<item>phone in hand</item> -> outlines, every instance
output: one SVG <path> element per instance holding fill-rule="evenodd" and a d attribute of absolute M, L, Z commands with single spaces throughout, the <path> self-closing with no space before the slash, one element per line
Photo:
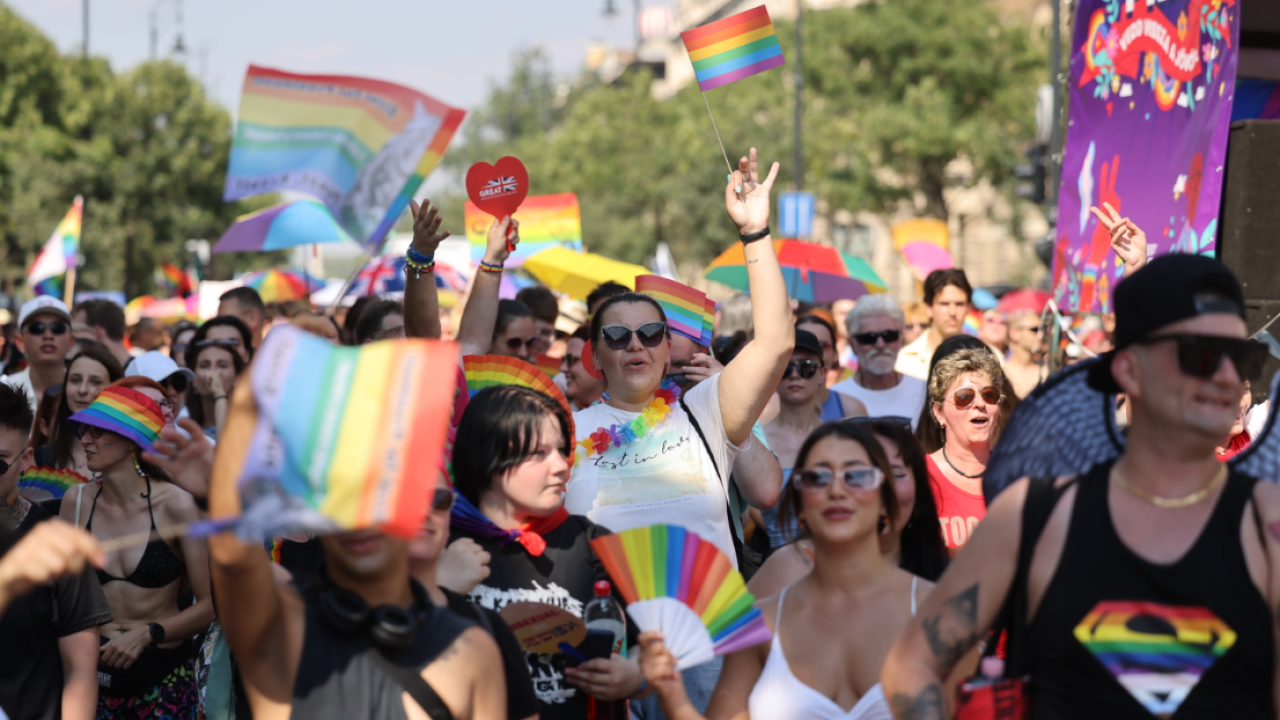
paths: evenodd
<path fill-rule="evenodd" d="M 576 667 L 580 664 L 592 659 L 610 657 L 615 639 L 612 631 L 601 629 L 588 628 L 586 638 L 576 648 L 568 645 L 568 643 L 561 643 L 560 648 L 566 655 L 568 660 L 567 667 Z"/>

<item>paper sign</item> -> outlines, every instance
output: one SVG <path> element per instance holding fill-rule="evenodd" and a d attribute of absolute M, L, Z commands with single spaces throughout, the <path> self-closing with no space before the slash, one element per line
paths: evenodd
<path fill-rule="evenodd" d="M 524 649 L 531 653 L 550 654 L 560 653 L 558 643 L 565 642 L 576 647 L 586 638 L 586 628 L 581 619 L 559 608 L 545 603 L 531 602 L 519 602 L 508 605 L 500 610 L 500 614 L 507 623 Z"/>

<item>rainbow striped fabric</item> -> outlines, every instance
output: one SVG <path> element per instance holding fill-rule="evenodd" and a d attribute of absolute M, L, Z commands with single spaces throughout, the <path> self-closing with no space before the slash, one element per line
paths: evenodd
<path fill-rule="evenodd" d="M 126 437 L 148 451 L 154 451 L 154 443 L 165 421 L 160 407 L 156 401 L 136 390 L 127 387 L 110 386 L 104 388 L 88 407 L 70 416 L 69 422 L 99 427 Z"/>
<path fill-rule="evenodd" d="M 701 345 L 709 348 L 711 344 L 715 309 L 715 302 L 707 298 L 705 294 L 681 283 L 655 275 L 639 275 L 635 281 L 635 291 L 649 296 L 657 300 L 662 307 L 671 330 L 682 334 Z"/>
<path fill-rule="evenodd" d="M 75 486 L 87 482 L 86 478 L 71 470 L 48 467 L 32 467 L 23 473 L 18 483 L 18 492 L 30 500 L 37 501 L 47 499 L 63 497 L 66 491 Z"/>
<path fill-rule="evenodd" d="M 766 7 L 764 5 L 682 33 L 681 35 L 693 65 L 700 90 L 704 92 L 786 64 Z"/>
<path fill-rule="evenodd" d="M 550 195 L 528 196 L 513 217 L 520 222 L 520 244 L 504 264 L 509 268 L 522 266 L 526 259 L 549 248 L 563 246 L 578 252 L 583 251 L 580 204 L 575 193 L 560 193 Z M 477 265 L 483 258 L 486 247 L 488 230 L 494 218 L 481 210 L 469 200 L 464 205 L 464 217 L 467 237 L 470 244 L 472 265 Z"/>
<path fill-rule="evenodd" d="M 80 238 L 83 212 L 83 200 L 81 196 L 76 196 L 72 206 L 46 242 L 39 254 L 28 271 L 28 283 L 37 294 L 62 295 L 62 287 L 61 278 L 75 265 Z"/>
<path fill-rule="evenodd" d="M 570 437 L 577 437 L 571 408 L 564 394 L 547 373 L 538 367 L 510 356 L 492 355 L 468 355 L 463 358 L 463 362 L 467 387 L 470 397 L 474 397 L 480 391 L 490 387 L 505 385 L 514 385 L 531 389 L 546 395 L 558 403 L 568 415 Z"/>
<path fill-rule="evenodd" d="M 294 74 L 251 65 L 245 78 L 224 191 L 225 201 L 290 189 L 320 198 L 351 236 L 367 243 L 380 243 L 407 206 L 411 197 L 440 159 L 466 113 L 404 86 L 372 79 L 344 76 Z"/>
<path fill-rule="evenodd" d="M 230 415 L 242 430 L 220 436 L 219 463 L 228 462 L 239 479 L 244 506 L 237 531 L 242 537 L 262 541 L 294 529 L 324 531 L 372 528 L 407 539 L 417 536 L 425 521 L 448 426 L 456 365 L 456 344 L 423 340 L 382 341 L 359 347 L 339 347 L 290 325 L 274 329 L 264 342 L 249 373 L 252 402 L 243 394 L 235 396 Z"/>

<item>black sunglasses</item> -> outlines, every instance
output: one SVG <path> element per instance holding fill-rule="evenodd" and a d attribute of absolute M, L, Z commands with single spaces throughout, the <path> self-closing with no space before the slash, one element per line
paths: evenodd
<path fill-rule="evenodd" d="M 72 424 L 72 428 L 74 433 L 78 439 L 82 439 L 86 434 L 90 435 L 93 439 L 100 439 L 106 430 L 100 427 L 77 422 Z"/>
<path fill-rule="evenodd" d="M 25 331 L 33 335 L 43 335 L 47 328 L 54 336 L 59 336 L 67 333 L 70 328 L 65 322 L 59 321 L 46 322 L 42 321 L 35 321 L 28 323 L 25 327 Z"/>
<path fill-rule="evenodd" d="M 506 344 L 507 348 L 514 351 L 518 350 L 523 346 L 532 349 L 539 343 L 539 338 L 535 336 L 536 337 L 524 338 L 511 337 L 506 340 Z"/>
<path fill-rule="evenodd" d="M 883 339 L 886 344 L 890 344 L 899 340 L 901 336 L 900 331 L 896 330 L 883 330 L 885 331 L 860 333 L 853 336 L 857 343 L 868 346 L 876 344 L 877 339 Z"/>
<path fill-rule="evenodd" d="M 839 475 L 847 489 L 867 491 L 877 488 L 882 484 L 884 476 L 880 468 L 870 467 L 854 467 L 843 470 Z M 829 468 L 818 468 L 799 471 L 792 474 L 792 482 L 799 490 L 819 490 L 827 488 L 838 475 Z"/>
<path fill-rule="evenodd" d="M 4 460 L 0 460 L 0 475 L 6 474 L 12 466 L 9 462 Z"/>
<path fill-rule="evenodd" d="M 165 378 L 161 385 L 166 386 L 174 392 L 180 394 L 186 392 L 189 386 L 189 382 L 185 376 L 180 373 L 175 373 Z"/>
<path fill-rule="evenodd" d="M 453 491 L 447 488 L 437 487 L 434 491 L 431 508 L 434 512 L 448 512 L 453 508 L 455 501 L 455 496 Z"/>
<path fill-rule="evenodd" d="M 1179 367 L 1185 374 L 1204 379 L 1211 378 L 1221 366 L 1223 359 L 1229 357 L 1242 380 L 1255 381 L 1259 379 L 1268 355 L 1267 347 L 1261 343 L 1253 340 L 1218 336 L 1187 334 L 1176 334 L 1153 337 L 1137 341 L 1138 344 L 1149 344 L 1170 340 L 1176 341 Z"/>
<path fill-rule="evenodd" d="M 665 339 L 667 328 L 667 323 L 655 321 L 643 324 L 634 330 L 622 325 L 613 325 L 602 328 L 601 332 L 607 346 L 614 350 L 622 350 L 629 346 L 634 332 L 644 347 L 656 347 Z"/>
<path fill-rule="evenodd" d="M 239 344 L 236 340 L 228 339 L 206 339 L 200 341 L 195 344 L 197 348 L 202 348 L 212 346 L 227 348 L 239 348 Z"/>
<path fill-rule="evenodd" d="M 821 367 L 817 362 L 810 360 L 803 360 L 798 362 L 792 362 L 788 363 L 784 372 L 783 379 L 790 377 L 793 373 L 797 373 L 803 379 L 812 379 Z"/>

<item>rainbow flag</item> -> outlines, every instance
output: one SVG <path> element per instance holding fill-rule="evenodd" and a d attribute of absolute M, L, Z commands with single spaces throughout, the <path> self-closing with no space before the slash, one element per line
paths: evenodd
<path fill-rule="evenodd" d="M 705 347 L 710 347 L 712 338 L 712 328 L 714 320 L 715 303 L 707 298 L 705 294 L 681 283 L 655 275 L 638 275 L 635 281 L 635 291 L 649 296 L 658 301 L 666 315 L 669 327 L 673 331 L 678 332 Z"/>
<path fill-rule="evenodd" d="M 449 342 L 418 340 L 381 341 L 360 347 L 340 347 L 287 324 L 270 332 L 249 371 L 251 396 L 237 396 L 230 412 L 246 429 L 228 435 L 217 460 L 231 464 L 239 479 L 244 506 L 237 530 L 243 538 L 261 541 L 298 529 L 324 531 L 372 528 L 407 539 L 417 536 L 425 520 L 449 424 L 456 371 L 456 344 Z"/>
<path fill-rule="evenodd" d="M 192 284 L 186 272 L 172 263 L 163 263 L 154 271 L 156 286 L 164 291 L 171 297 L 185 298 L 193 292 Z"/>
<path fill-rule="evenodd" d="M 549 377 L 553 378 L 560 373 L 561 359 L 544 354 L 538 354 L 536 361 L 536 367 L 543 372 Z"/>
<path fill-rule="evenodd" d="M 285 190 L 299 191 L 320 198 L 350 235 L 369 244 L 381 243 L 424 179 L 439 161 L 466 113 L 404 86 L 372 79 L 347 76 L 294 74 L 251 65 L 245 78 L 224 193 L 225 201 Z"/>
<path fill-rule="evenodd" d="M 681 36 L 693 65 L 700 90 L 704 92 L 786 64 L 766 7 L 764 5 L 682 33 Z"/>
<path fill-rule="evenodd" d="M 520 243 L 516 250 L 506 262 L 506 267 L 517 267 L 523 265 L 524 260 L 550 247 L 565 246 L 579 252 L 583 250 L 579 201 L 574 193 L 557 194 L 527 197 L 513 217 L 520 222 Z M 477 208 L 469 199 L 464 206 L 466 233 L 470 245 L 473 265 L 477 265 L 483 257 L 486 247 L 488 229 L 493 221 L 493 217 Z"/>
<path fill-rule="evenodd" d="M 60 278 L 67 273 L 68 269 L 75 267 L 81 231 L 83 208 L 83 200 L 81 196 L 76 196 L 71 207 L 45 244 L 28 271 L 28 284 L 38 294 L 61 295 L 61 285 Z"/>

